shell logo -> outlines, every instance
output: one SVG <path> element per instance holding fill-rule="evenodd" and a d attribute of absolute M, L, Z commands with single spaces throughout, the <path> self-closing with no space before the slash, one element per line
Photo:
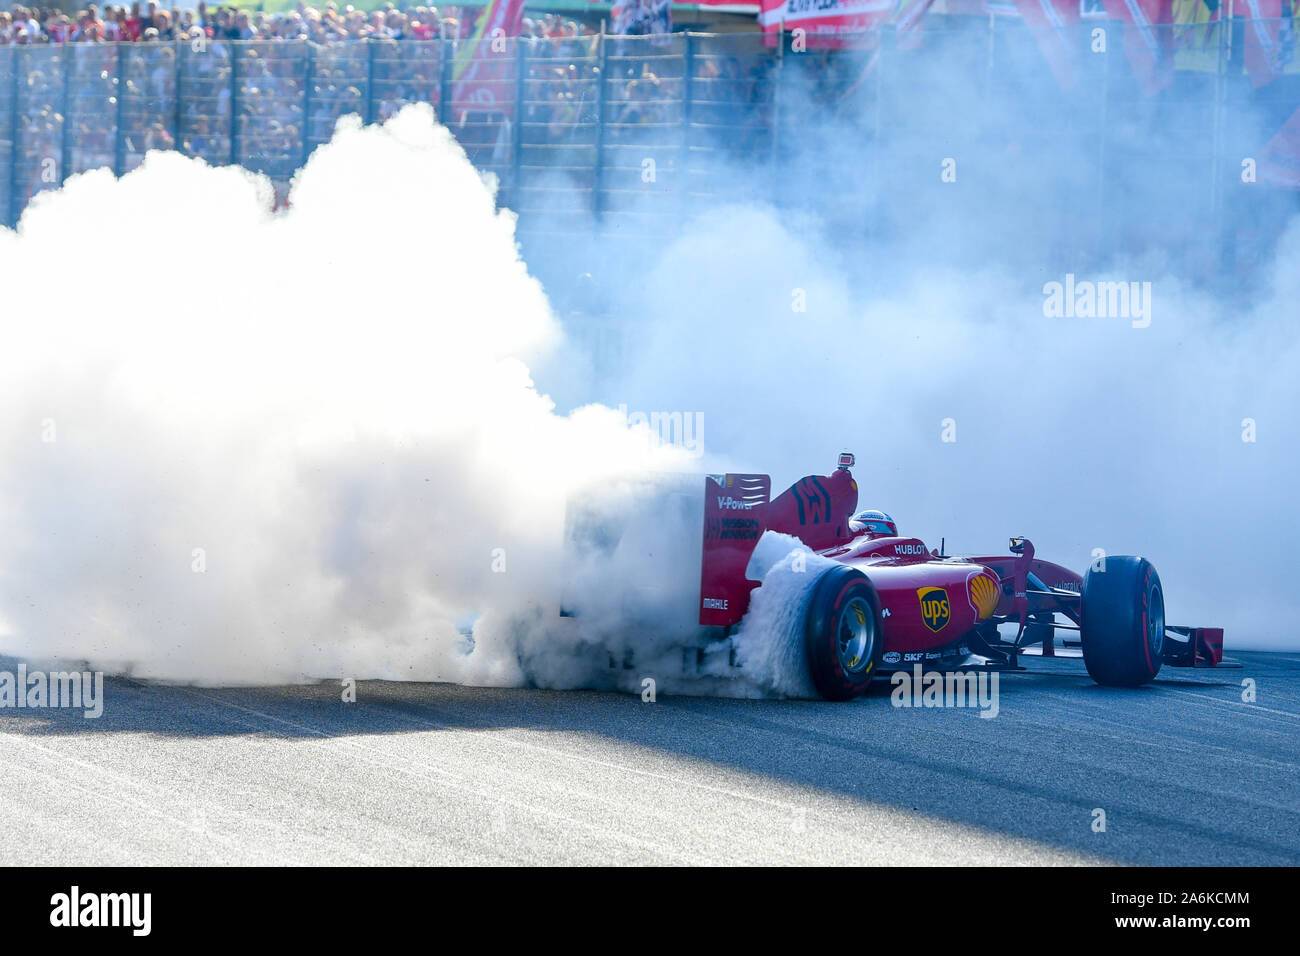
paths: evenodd
<path fill-rule="evenodd" d="M 977 612 L 977 620 L 981 621 L 991 616 L 996 609 L 999 599 L 999 587 L 983 572 L 972 575 L 968 580 L 968 589 L 971 601 Z"/>

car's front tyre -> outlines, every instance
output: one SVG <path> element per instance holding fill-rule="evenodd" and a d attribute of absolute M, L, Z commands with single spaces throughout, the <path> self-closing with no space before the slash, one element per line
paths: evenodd
<path fill-rule="evenodd" d="M 1150 682 L 1161 668 L 1164 641 L 1164 604 L 1162 586 L 1154 568 L 1145 558 L 1129 556 L 1106 556 L 1101 570 L 1090 568 L 1084 578 L 1081 601 L 1081 642 L 1084 660 L 1089 674 L 1099 685 L 1135 687 Z"/>
<path fill-rule="evenodd" d="M 879 666 L 883 645 L 879 598 L 869 579 L 857 569 L 841 565 L 826 570 L 816 581 L 806 615 L 804 640 L 811 680 L 818 693 L 828 700 L 846 700 L 861 694 L 867 687 Z"/>

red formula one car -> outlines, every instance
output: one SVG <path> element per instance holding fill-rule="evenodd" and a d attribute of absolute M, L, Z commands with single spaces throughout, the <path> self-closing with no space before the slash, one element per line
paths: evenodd
<path fill-rule="evenodd" d="M 1063 640 L 1063 646 L 1079 646 L 1088 672 L 1099 684 L 1132 687 L 1151 681 L 1164 663 L 1180 667 L 1215 666 L 1221 662 L 1223 629 L 1166 625 L 1163 590 L 1155 568 L 1141 556 L 1106 556 L 1083 575 L 1037 557 L 1028 538 L 1011 537 L 1009 555 L 954 557 L 927 548 L 919 539 L 899 535 L 892 519 L 882 511 L 857 511 L 858 489 L 850 471 L 855 457 L 845 452 L 833 475 L 805 477 L 771 501 L 769 476 L 736 474 L 707 478 L 699 624 L 730 628 L 744 617 L 756 582 L 747 578 L 745 569 L 765 530 L 795 535 L 811 550 L 839 564 L 819 571 L 806 613 L 804 637 L 812 683 L 823 697 L 839 701 L 860 694 L 877 673 L 922 667 L 940 669 L 971 665 L 1016 670 L 1018 654 L 1032 645 L 1049 657 L 1056 653 L 1056 630 L 1077 631 L 1077 640 Z M 1016 624 L 1014 638 L 1004 636 L 998 626 Z"/>

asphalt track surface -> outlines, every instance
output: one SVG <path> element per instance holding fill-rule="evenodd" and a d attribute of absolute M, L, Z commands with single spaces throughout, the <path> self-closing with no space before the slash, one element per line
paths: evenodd
<path fill-rule="evenodd" d="M 88 721 L 79 711 L 0 710 L 2 862 L 6 864 L 587 864 L 991 863 L 1297 864 L 1300 855 L 1300 655 L 1240 653 L 1243 670 L 1163 670 L 1156 684 L 1131 692 L 1093 686 L 1078 661 L 1032 661 L 1055 674 L 1003 676 L 998 717 L 981 719 L 974 709 L 894 709 L 886 686 L 851 704 L 659 696 L 656 703 L 618 694 L 361 682 L 355 703 L 343 703 L 338 682 L 270 688 L 196 688 L 109 679 L 102 718 Z M 1257 700 L 1243 703 L 1241 682 L 1255 680 Z M 1106 811 L 1106 832 L 1093 832 L 1096 808 Z"/>

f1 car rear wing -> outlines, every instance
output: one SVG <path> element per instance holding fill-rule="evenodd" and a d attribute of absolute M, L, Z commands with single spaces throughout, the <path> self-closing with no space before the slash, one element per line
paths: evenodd
<path fill-rule="evenodd" d="M 763 511 L 768 503 L 770 492 L 770 476 L 753 474 L 727 474 L 723 476 L 706 476 L 704 509 L 699 624 L 707 626 L 728 626 L 738 622 L 748 608 L 750 592 L 759 583 L 747 580 L 745 572 L 751 555 L 765 528 Z"/>
<path fill-rule="evenodd" d="M 763 533 L 769 530 L 795 536 L 812 550 L 823 550 L 850 539 L 849 520 L 857 507 L 858 489 L 850 471 L 854 457 L 847 453 L 840 455 L 840 464 L 831 476 L 806 476 L 769 502 L 771 482 L 768 475 L 732 474 L 705 477 L 705 490 L 699 624 L 706 626 L 730 626 L 739 622 L 748 609 L 751 592 L 760 582 L 748 580 L 746 572 L 749 560 Z"/>

